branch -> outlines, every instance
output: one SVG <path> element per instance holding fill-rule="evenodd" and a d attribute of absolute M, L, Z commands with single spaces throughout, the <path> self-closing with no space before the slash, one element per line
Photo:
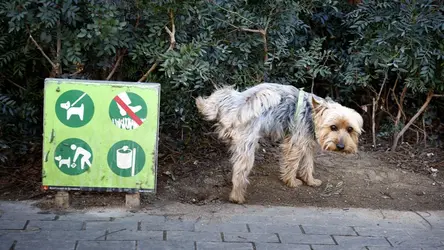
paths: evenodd
<path fill-rule="evenodd" d="M 73 73 L 68 76 L 74 76 L 82 72 L 83 70 L 83 68 L 80 69 Z"/>
<path fill-rule="evenodd" d="M 263 35 L 261 32 L 264 44 L 264 62 L 265 64 L 268 60 L 268 51 L 267 36 L 267 28 L 265 29 Z"/>
<path fill-rule="evenodd" d="M 62 73 L 61 62 L 61 48 L 62 44 L 61 39 L 61 25 L 60 20 L 58 20 L 57 25 L 57 43 L 56 60 L 56 66 L 58 66 L 54 69 L 59 72 L 54 72 L 57 74 Z"/>
<path fill-rule="evenodd" d="M 125 55 L 127 50 L 125 49 L 126 50 L 122 51 L 118 57 L 118 58 L 112 70 L 109 75 L 108 75 L 106 79 L 107 81 L 110 80 L 113 75 L 117 69 L 120 64 L 122 60 L 124 55 Z"/>
<path fill-rule="evenodd" d="M 254 33 L 258 33 L 261 34 L 263 40 L 264 54 L 264 62 L 265 64 L 268 60 L 268 49 L 267 36 L 267 32 L 268 24 L 267 22 L 267 27 L 264 28 L 266 29 L 257 29 L 241 28 L 237 28 L 242 31 Z"/>
<path fill-rule="evenodd" d="M 29 36 L 29 37 L 31 40 L 42 54 L 48 61 L 52 66 L 54 68 L 56 68 L 57 67 L 55 63 L 52 62 L 52 61 L 46 54 L 40 46 L 36 41 L 30 33 Z"/>
<path fill-rule="evenodd" d="M 256 29 L 242 28 L 238 28 L 242 31 L 255 33 L 259 33 L 263 35 L 265 34 L 265 30 L 263 29 Z"/>
<path fill-rule="evenodd" d="M 429 104 L 433 97 L 434 96 L 433 91 L 430 91 L 427 96 L 426 100 L 419 110 L 417 112 L 409 121 L 397 135 L 394 140 L 392 147 L 392 151 L 394 151 L 396 150 L 399 139 L 401 138 L 406 131 L 421 114 L 422 114 Z"/>
<path fill-rule="evenodd" d="M 122 60 L 124 55 L 125 55 L 128 50 L 126 47 L 123 52 L 119 55 L 113 68 L 110 73 L 107 77 L 106 80 L 110 80 L 113 75 L 117 69 L 120 64 Z M 134 30 L 139 26 L 140 20 L 140 15 L 138 14 L 135 25 Z"/>
<path fill-rule="evenodd" d="M 27 89 L 22 86 L 18 84 L 11 80 L 2 73 L 0 73 L 5 79 L 17 87 L 23 90 L 25 90 Z"/>
<path fill-rule="evenodd" d="M 142 78 L 137 81 L 140 82 L 141 82 L 146 80 L 149 75 L 150 74 L 154 71 L 158 64 L 158 62 L 155 62 L 150 68 L 142 77 Z"/>
<path fill-rule="evenodd" d="M 216 5 L 216 6 L 225 11 L 229 13 L 234 14 L 247 21 L 253 24 L 255 24 L 254 22 L 243 16 L 238 13 L 227 9 L 221 6 L 214 2 L 211 3 L 215 5 Z"/>
<path fill-rule="evenodd" d="M 444 97 L 444 95 L 442 94 L 433 94 L 433 97 Z"/>
<path fill-rule="evenodd" d="M 268 50 L 267 33 L 268 27 L 270 20 L 271 19 L 268 20 L 266 25 L 264 29 L 258 29 L 242 28 L 230 23 L 215 17 L 215 19 L 220 20 L 218 21 L 224 22 L 238 30 L 246 32 L 256 33 L 261 34 L 264 44 L 264 54 L 265 52 L 264 59 L 264 64 L 267 60 L 268 62 Z M 270 11 L 270 17 L 272 14 L 273 10 Z M 228 11 L 229 10 L 224 9 L 224 10 Z"/>
<path fill-rule="evenodd" d="M 388 72 L 385 72 L 385 76 L 379 92 L 376 98 L 377 99 L 373 98 L 372 113 L 372 141 L 375 148 L 376 146 L 376 129 L 375 118 L 376 108 L 379 102 L 379 100 L 383 90 L 388 77 Z"/>
<path fill-rule="evenodd" d="M 237 27 L 233 25 L 231 25 L 237 28 L 241 31 L 249 32 L 253 33 L 257 33 L 261 34 L 263 40 L 264 46 L 264 54 L 265 52 L 264 59 L 264 64 L 268 59 L 268 52 L 267 35 L 267 28 L 269 27 L 265 27 L 265 29 L 257 29 L 241 28 Z"/>
<path fill-rule="evenodd" d="M 382 93 L 383 90 L 388 77 L 388 72 L 386 72 L 385 75 L 384 79 L 379 92 L 376 100 L 378 102 Z"/>
<path fill-rule="evenodd" d="M 168 48 L 165 53 L 169 51 L 174 49 L 176 45 L 175 34 L 176 32 L 174 19 L 174 15 L 172 10 L 170 10 L 169 14 L 171 22 L 171 31 L 166 25 L 165 28 L 166 32 L 169 34 L 170 38 L 170 44 Z M 150 68 L 138 81 L 139 82 L 145 81 L 149 75 L 150 74 L 153 72 L 158 65 L 158 64 L 157 60 Z"/>
<path fill-rule="evenodd" d="M 402 116 L 406 117 L 404 112 L 403 109 L 403 101 L 404 101 L 407 90 L 407 86 L 406 85 L 403 89 L 402 93 L 401 94 L 399 102 L 394 92 L 394 90 L 392 90 L 393 92 L 393 96 L 398 107 L 398 113 L 395 122 L 395 126 L 397 126 L 398 125 L 401 118 L 401 116 Z"/>

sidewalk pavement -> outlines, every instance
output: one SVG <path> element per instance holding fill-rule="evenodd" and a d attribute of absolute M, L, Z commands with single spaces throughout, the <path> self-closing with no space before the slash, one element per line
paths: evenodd
<path fill-rule="evenodd" d="M 83 250 L 88 249 L 101 250 L 170 249 L 211 250 L 226 249 L 258 250 L 293 249 L 299 250 L 374 249 L 444 249 L 444 211 L 432 211 L 424 212 L 353 209 L 336 209 L 252 206 L 243 206 L 231 204 L 196 206 L 175 203 L 171 204 L 155 205 L 139 211 L 127 211 L 123 208 L 114 208 L 92 209 L 81 211 L 46 212 L 32 207 L 30 202 L 8 202 L 0 201 L 0 250 L 37 249 L 56 250 L 60 249 Z"/>

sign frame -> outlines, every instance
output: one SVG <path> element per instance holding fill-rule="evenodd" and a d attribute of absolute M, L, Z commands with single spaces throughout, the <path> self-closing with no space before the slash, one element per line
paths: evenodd
<path fill-rule="evenodd" d="M 43 122 L 44 122 L 42 139 L 43 143 L 42 148 L 42 186 L 44 190 L 69 191 L 85 191 L 108 192 L 141 193 L 157 193 L 157 187 L 158 155 L 159 138 L 160 116 L 160 101 L 161 95 L 160 83 L 146 83 L 118 81 L 92 80 L 73 79 L 61 78 L 46 78 L 44 85 Z M 152 147 L 152 151 L 143 153 L 146 159 L 144 164 L 147 165 L 147 160 L 152 157 L 152 166 L 143 166 L 146 167 L 151 167 L 151 176 L 153 180 L 152 188 L 131 187 L 118 187 L 114 186 L 102 187 L 98 185 L 95 187 L 76 185 L 52 185 L 45 181 L 46 174 L 45 167 L 48 168 L 48 160 L 55 164 L 53 157 L 49 157 L 51 149 L 54 157 L 56 147 L 53 143 L 55 136 L 55 129 L 46 124 L 49 116 L 53 116 L 52 120 L 58 121 L 62 125 L 73 130 L 80 128 L 78 127 L 71 127 L 63 123 L 59 118 L 55 108 L 57 97 L 55 102 L 47 103 L 48 96 L 47 89 L 53 85 L 57 85 L 57 93 L 61 88 L 70 84 L 77 85 L 83 85 L 91 87 L 96 87 L 101 86 L 120 90 L 120 92 L 129 91 L 134 93 L 134 89 L 151 89 L 157 92 L 157 102 L 155 107 L 151 107 L 147 104 L 147 100 L 143 98 L 148 111 L 156 109 L 157 115 L 152 117 L 156 120 L 156 126 L 150 129 L 154 134 L 154 141 Z M 98 112 L 100 112 L 109 119 L 109 127 L 120 130 L 122 134 L 127 133 L 131 133 L 132 129 L 121 128 L 115 125 L 109 116 L 110 103 L 98 105 L 94 104 L 94 113 L 92 121 Z M 134 140 L 130 136 L 126 139 L 122 138 L 116 139 L 114 143 L 124 140 Z M 108 148 L 102 150 L 106 162 L 108 153 Z M 74 135 L 67 138 L 79 138 L 74 131 Z M 111 166 L 99 166 L 102 168 L 106 167 L 111 172 Z M 99 110 L 99 106 L 106 107 L 106 110 Z M 97 152 L 92 159 L 94 166 L 94 161 L 97 156 Z M 70 90 L 68 87 L 68 91 L 61 93 L 58 97 Z M 86 140 L 82 137 L 80 137 L 82 141 Z M 119 178 L 126 178 L 124 175 Z M 136 140 L 132 141 L 137 144 Z M 94 97 L 90 97 L 94 101 Z"/>

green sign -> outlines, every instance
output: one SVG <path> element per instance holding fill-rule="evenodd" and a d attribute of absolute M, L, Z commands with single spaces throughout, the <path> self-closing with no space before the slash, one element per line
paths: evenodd
<path fill-rule="evenodd" d="M 144 124 L 142 123 L 146 120 L 147 114 L 147 107 L 145 101 L 138 95 L 134 93 L 130 92 L 121 92 L 113 98 L 110 104 L 109 109 L 109 115 L 113 124 L 119 128 L 129 130 L 135 129 Z"/>
<path fill-rule="evenodd" d="M 159 116 L 160 84 L 83 80 L 59 79 L 46 79 L 45 84 L 44 116 L 43 161 L 43 186 L 48 189 L 71 190 L 90 190 L 154 192 L 156 188 L 157 154 Z"/>
<path fill-rule="evenodd" d="M 94 113 L 94 104 L 90 97 L 84 92 L 77 90 L 71 90 L 66 92 L 59 96 L 55 105 L 55 111 L 58 118 L 64 125 L 71 127 L 79 127 L 83 126 L 89 122 L 92 118 Z"/>
<path fill-rule="evenodd" d="M 68 175 L 78 175 L 88 171 L 92 164 L 93 157 L 92 150 L 87 143 L 80 139 L 74 138 L 70 138 L 65 140 L 58 144 L 55 150 L 54 156 L 54 160 L 60 171 Z"/>
<path fill-rule="evenodd" d="M 145 153 L 142 147 L 134 141 L 125 140 L 115 143 L 110 149 L 107 156 L 108 164 L 112 171 L 117 175 L 124 177 L 131 177 L 137 175 L 143 168 L 145 164 Z"/>

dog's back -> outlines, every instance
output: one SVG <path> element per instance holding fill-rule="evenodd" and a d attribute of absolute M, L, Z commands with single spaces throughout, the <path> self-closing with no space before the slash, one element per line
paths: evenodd
<path fill-rule="evenodd" d="M 239 128 L 247 125 L 255 121 L 255 119 L 266 119 L 270 118 L 269 122 L 261 121 L 263 132 L 268 134 L 272 131 L 280 130 L 288 124 L 292 118 L 290 114 L 294 113 L 299 90 L 293 86 L 270 83 L 262 83 L 240 92 L 230 87 L 226 87 L 218 89 L 207 98 L 197 97 L 196 104 L 199 111 L 203 115 L 206 120 L 211 121 L 217 120 L 218 124 L 216 124 L 220 137 L 226 138 L 231 136 L 230 134 L 233 128 Z M 281 117 L 277 121 L 271 117 Z"/>

